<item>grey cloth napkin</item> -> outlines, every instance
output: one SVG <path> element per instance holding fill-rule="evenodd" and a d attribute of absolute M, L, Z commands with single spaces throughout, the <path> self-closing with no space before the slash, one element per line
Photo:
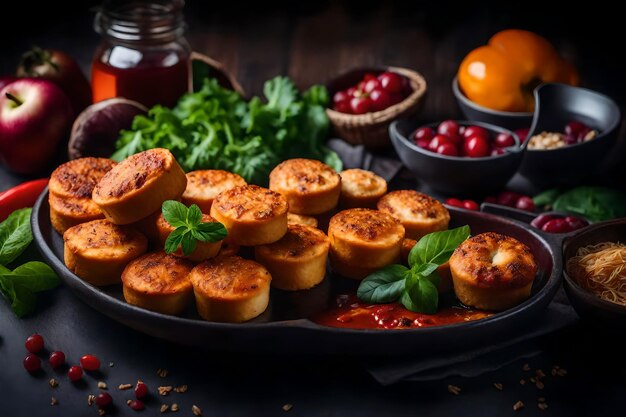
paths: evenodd
<path fill-rule="evenodd" d="M 579 319 L 568 302 L 562 288 L 546 310 L 541 319 L 534 325 L 523 328 L 521 333 L 515 337 L 498 343 L 454 354 L 430 355 L 424 358 L 389 358 L 377 359 L 374 363 L 370 358 L 364 365 L 370 374 L 381 384 L 388 385 L 401 381 L 424 381 L 441 379 L 451 376 L 471 377 L 495 370 L 520 359 L 530 357 L 540 353 L 539 342 L 542 337 L 574 324 Z M 361 146 L 353 146 L 339 139 L 331 139 L 328 144 L 343 160 L 345 168 L 360 168 L 370 170 L 389 181 L 395 178 L 404 166 L 397 159 L 387 156 L 373 154 Z"/>

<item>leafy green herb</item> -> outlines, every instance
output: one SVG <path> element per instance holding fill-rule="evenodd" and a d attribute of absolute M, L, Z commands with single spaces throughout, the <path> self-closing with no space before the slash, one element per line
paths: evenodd
<path fill-rule="evenodd" d="M 618 191 L 603 187 L 581 186 L 562 193 L 556 189 L 546 191 L 536 196 L 533 200 L 537 206 L 551 206 L 554 210 L 567 212 L 577 214 L 585 217 L 593 221 L 602 221 L 622 217 L 626 217 L 626 194 Z"/>
<path fill-rule="evenodd" d="M 59 279 L 52 269 L 44 263 L 37 261 L 28 262 L 11 270 L 5 266 L 17 259 L 20 254 L 26 249 L 33 239 L 30 223 L 31 208 L 15 210 L 4 222 L 0 223 L 0 290 L 9 301 L 13 310 L 17 316 L 21 317 L 33 311 L 36 304 L 36 293 L 54 288 L 59 285 Z"/>
<path fill-rule="evenodd" d="M 408 310 L 429 314 L 434 314 L 438 307 L 438 293 L 437 289 L 440 279 L 436 272 L 437 268 L 448 261 L 454 250 L 465 240 L 470 236 L 470 229 L 467 225 L 458 228 L 429 234 L 421 238 L 419 242 L 414 246 L 409 255 L 409 268 L 397 264 L 385 267 L 371 274 L 362 281 L 357 291 L 357 296 L 362 300 L 369 303 L 387 303 L 399 300 Z"/>
<path fill-rule="evenodd" d="M 198 241 L 207 242 L 216 242 L 224 239 L 227 235 L 227 230 L 220 222 L 202 222 L 202 213 L 198 206 L 194 204 L 188 208 L 183 204 L 177 201 L 171 200 L 163 202 L 162 209 L 162 213 L 165 219 L 175 230 L 170 233 L 165 242 L 165 252 L 169 254 L 174 253 L 180 246 L 184 255 L 188 256 L 195 250 Z"/>
<path fill-rule="evenodd" d="M 301 95 L 287 77 L 277 77 L 265 82 L 264 89 L 265 102 L 256 96 L 247 102 L 235 92 L 221 87 L 215 79 L 206 79 L 200 91 L 183 95 L 175 107 L 171 109 L 160 106 L 153 107 L 147 116 L 135 116 L 131 130 L 122 131 L 112 158 L 119 161 L 135 153 L 157 147 L 169 148 L 185 170 L 213 168 L 226 170 L 237 173 L 251 183 L 266 185 L 270 171 L 283 160 L 295 157 L 306 157 L 320 160 L 341 171 L 342 164 L 337 154 L 323 145 L 328 133 L 330 125 L 324 109 L 328 102 L 328 93 L 323 86 L 313 86 Z"/>

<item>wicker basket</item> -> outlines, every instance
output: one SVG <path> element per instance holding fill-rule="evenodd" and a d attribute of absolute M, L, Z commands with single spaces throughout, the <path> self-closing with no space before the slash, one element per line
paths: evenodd
<path fill-rule="evenodd" d="M 338 91 L 358 83 L 366 73 L 377 73 L 389 71 L 403 75 L 408 79 L 413 90 L 411 94 L 401 102 L 380 111 L 357 115 L 342 113 L 329 108 L 326 111 L 332 125 L 334 134 L 352 144 L 363 145 L 369 148 L 382 148 L 390 145 L 388 129 L 391 122 L 398 118 L 414 116 L 420 109 L 427 89 L 426 80 L 418 73 L 409 69 L 397 67 L 387 67 L 383 68 L 372 68 L 353 70 L 338 77 L 326 85 L 331 95 Z"/>

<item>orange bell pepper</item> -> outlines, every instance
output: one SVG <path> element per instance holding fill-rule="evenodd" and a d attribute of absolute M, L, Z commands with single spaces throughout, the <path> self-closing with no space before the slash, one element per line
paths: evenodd
<path fill-rule="evenodd" d="M 544 38 L 532 32 L 514 29 L 509 29 L 497 33 L 489 40 L 488 44 L 474 49 L 463 59 L 458 72 L 458 79 L 461 90 L 469 99 L 477 104 L 495 110 L 515 112 L 532 112 L 534 108 L 533 89 L 541 83 L 556 82 L 577 85 L 579 81 L 578 74 L 573 66 L 559 55 L 553 46 Z"/>

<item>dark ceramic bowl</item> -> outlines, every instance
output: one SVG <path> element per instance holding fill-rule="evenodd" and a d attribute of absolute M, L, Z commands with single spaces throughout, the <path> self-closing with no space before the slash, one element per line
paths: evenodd
<path fill-rule="evenodd" d="M 492 134 L 507 133 L 513 136 L 518 146 L 508 148 L 507 152 L 501 155 L 481 158 L 455 157 L 437 154 L 419 147 L 410 139 L 414 131 L 422 125 L 413 120 L 397 120 L 390 125 L 389 134 L 393 145 L 404 165 L 416 175 L 418 179 L 437 191 L 448 195 L 462 196 L 478 192 L 486 194 L 502 189 L 518 169 L 521 162 L 522 154 L 519 144 L 519 139 L 516 134 L 509 130 L 489 124 L 479 122 L 457 121 L 460 126 L 476 125 L 485 128 Z M 437 124 L 429 124 L 428 127 L 436 128 Z"/>
<path fill-rule="evenodd" d="M 598 172 L 617 141 L 618 130 L 621 120 L 620 110 L 617 104 L 609 97 L 587 89 L 554 83 L 541 85 L 535 91 L 536 110 L 528 138 L 543 131 L 554 132 L 562 132 L 566 124 L 571 121 L 580 121 L 599 132 L 597 137 L 589 141 L 552 150 L 534 150 L 526 149 L 520 170 L 521 175 L 525 177 L 538 188 L 547 188 L 564 185 L 575 185 Z"/>
<path fill-rule="evenodd" d="M 49 217 L 48 193 L 47 188 L 41 195 L 33 208 L 31 223 L 35 243 L 46 261 L 56 272 L 67 287 L 92 308 L 136 330 L 181 344 L 195 345 L 208 349 L 223 349 L 253 352 L 316 353 L 375 355 L 417 354 L 461 350 L 481 346 L 489 346 L 508 337 L 515 337 L 524 328 L 533 328 L 560 286 L 562 276 L 560 247 L 554 246 L 545 236 L 517 221 L 479 212 L 450 208 L 451 228 L 468 224 L 474 234 L 491 231 L 512 236 L 530 247 L 537 261 L 538 269 L 530 297 L 519 305 L 484 319 L 442 326 L 401 330 L 363 330 L 327 327 L 316 323 L 308 318 L 332 303 L 339 289 L 343 295 L 348 287 L 355 292 L 358 281 L 345 279 L 329 274 L 319 286 L 307 291 L 288 292 L 272 289 L 268 310 L 254 320 L 243 323 L 219 323 L 200 320 L 193 306 L 180 316 L 168 316 L 125 303 L 120 285 L 100 288 L 88 284 L 66 268 L 63 261 L 63 237 L 52 228 Z"/>
<path fill-rule="evenodd" d="M 564 287 L 571 303 L 581 318 L 594 326 L 601 327 L 605 329 L 622 332 L 626 332 L 626 307 L 604 300 L 587 291 L 577 284 L 569 275 L 564 267 Z M 575 255 L 578 248 L 607 241 L 626 242 L 626 218 L 598 223 L 576 232 L 566 239 L 563 248 L 564 265 L 568 259 Z"/>
<path fill-rule="evenodd" d="M 452 81 L 452 89 L 460 108 L 465 116 L 468 120 L 487 123 L 513 130 L 530 127 L 533 120 L 533 112 L 510 112 L 494 110 L 477 104 L 472 101 L 464 95 L 459 86 L 457 76 Z"/>

